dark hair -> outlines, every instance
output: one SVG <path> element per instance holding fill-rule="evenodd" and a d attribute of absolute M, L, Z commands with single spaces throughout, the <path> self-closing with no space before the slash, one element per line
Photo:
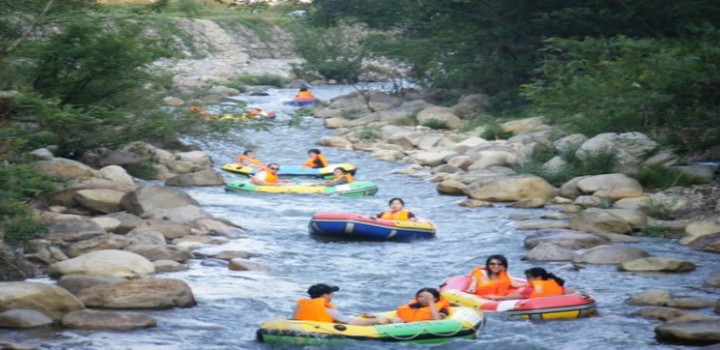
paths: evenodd
<path fill-rule="evenodd" d="M 416 299 L 420 294 L 424 292 L 428 292 L 432 294 L 436 302 L 440 298 L 440 294 L 438 290 L 434 288 L 425 287 L 427 288 L 423 288 L 417 291 L 415 295 Z"/>
<path fill-rule="evenodd" d="M 308 152 L 308 153 L 321 154 L 321 151 L 318 149 L 310 149 Z"/>
<path fill-rule="evenodd" d="M 343 167 L 337 167 L 333 170 L 340 170 L 343 174 L 347 174 L 347 170 Z"/>
<path fill-rule="evenodd" d="M 405 204 L 403 200 L 403 199 L 396 197 L 394 198 L 393 198 L 388 201 L 388 205 L 389 205 L 393 204 L 391 203 L 397 200 L 398 201 L 404 206 Z"/>
<path fill-rule="evenodd" d="M 544 268 L 538 267 L 534 267 L 525 271 L 525 274 L 528 279 L 531 277 L 540 278 L 543 280 L 547 280 L 551 279 L 555 280 L 558 285 L 564 286 L 565 280 L 556 276 L 552 273 L 547 272 Z"/>
<path fill-rule="evenodd" d="M 300 91 L 306 91 L 309 89 L 305 86 L 301 86 L 303 87 L 300 87 Z"/>
<path fill-rule="evenodd" d="M 507 271 L 508 267 L 508 263 L 507 258 L 502 255 L 496 254 L 497 255 L 492 255 L 487 258 L 485 266 L 486 266 L 486 271 L 488 275 L 492 275 L 494 274 L 491 269 L 490 271 L 489 265 L 492 260 L 499 260 L 505 268 Z"/>
<path fill-rule="evenodd" d="M 243 153 L 243 155 L 249 155 L 247 154 L 252 153 L 255 151 L 251 150 L 247 149 L 249 150 L 245 150 Z"/>

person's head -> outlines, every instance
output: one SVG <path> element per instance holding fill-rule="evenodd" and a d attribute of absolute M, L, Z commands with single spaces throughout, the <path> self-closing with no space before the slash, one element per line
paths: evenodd
<path fill-rule="evenodd" d="M 397 198 L 397 197 L 389 200 L 388 205 L 392 210 L 401 210 L 403 209 L 405 204 L 403 200 L 401 198 Z"/>
<path fill-rule="evenodd" d="M 422 288 L 416 292 L 415 297 L 419 304 L 426 306 L 430 304 L 431 303 L 438 301 L 440 297 L 440 294 L 438 290 L 434 288 Z M 432 294 L 432 299 L 428 299 L 424 297 L 428 292 L 431 296 Z"/>
<path fill-rule="evenodd" d="M 252 150 L 245 150 L 243 153 L 243 155 L 248 157 L 251 158 L 255 158 L 255 152 Z"/>
<path fill-rule="evenodd" d="M 308 91 L 308 88 L 305 86 L 301 86 L 299 91 Z"/>
<path fill-rule="evenodd" d="M 506 258 L 502 255 L 492 255 L 487 258 L 486 263 L 486 268 L 490 275 L 496 275 L 508 268 L 508 262 Z"/>
<path fill-rule="evenodd" d="M 308 151 L 308 155 L 311 156 L 316 156 L 322 153 L 321 152 L 319 149 L 318 149 L 311 149 Z"/>
<path fill-rule="evenodd" d="M 267 166 L 268 169 L 275 174 L 277 174 L 280 169 L 280 165 L 276 163 L 269 163 Z"/>
<path fill-rule="evenodd" d="M 563 286 L 565 281 L 561 278 L 558 277 L 551 273 L 547 272 L 544 268 L 538 267 L 534 267 L 525 271 L 525 274 L 528 281 L 541 280 L 548 280 L 553 279 L 561 286 Z"/>
<path fill-rule="evenodd" d="M 347 174 L 347 171 L 342 167 L 338 167 L 334 169 L 333 173 L 337 176 L 339 176 Z"/>
<path fill-rule="evenodd" d="M 340 289 L 338 286 L 332 286 L 327 284 L 319 283 L 320 284 L 315 284 L 310 287 L 307 291 L 308 295 L 313 299 L 321 297 L 324 297 L 328 299 L 332 299 L 332 294 Z"/>
<path fill-rule="evenodd" d="M 259 114 L 261 111 L 261 109 L 257 107 L 252 107 L 249 109 L 249 113 L 255 115 L 255 114 Z"/>

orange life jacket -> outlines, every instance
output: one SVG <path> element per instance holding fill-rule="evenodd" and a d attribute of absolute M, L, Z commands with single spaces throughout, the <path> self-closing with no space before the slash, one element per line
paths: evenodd
<path fill-rule="evenodd" d="M 485 266 L 481 266 L 472 270 L 470 274 L 477 282 L 476 290 L 475 294 L 479 296 L 487 296 L 491 295 L 496 296 L 503 296 L 508 294 L 511 290 L 511 279 L 507 271 L 502 271 L 499 275 L 497 280 L 492 280 L 488 275 Z"/>
<path fill-rule="evenodd" d="M 309 90 L 305 91 L 300 91 L 296 94 L 295 98 L 299 100 L 315 100 L 316 98 L 313 93 Z"/>
<path fill-rule="evenodd" d="M 353 183 L 354 180 L 351 174 L 346 174 L 344 175 L 339 176 L 341 177 L 337 177 L 333 178 L 333 180 L 345 178 L 347 182 L 345 183 L 349 184 Z"/>
<path fill-rule="evenodd" d="M 410 307 L 414 304 L 417 305 L 418 303 L 417 299 L 413 299 L 410 303 L 401 306 L 396 309 L 396 313 L 399 318 L 406 322 L 414 322 L 419 321 L 432 320 L 432 314 L 430 310 L 429 306 L 424 306 L 417 308 Z M 436 310 L 439 312 L 444 309 L 446 313 L 449 309 L 449 303 L 445 298 L 441 298 L 435 302 Z"/>
<path fill-rule="evenodd" d="M 407 210 L 402 210 L 398 212 L 395 213 L 391 210 L 386 210 L 380 217 L 380 219 L 391 220 L 402 220 L 406 221 L 410 220 L 410 214 L 411 212 Z"/>
<path fill-rule="evenodd" d="M 530 293 L 529 298 L 535 298 L 564 295 L 564 287 L 559 285 L 553 278 L 548 280 L 542 280 L 530 281 L 529 284 L 532 288 L 532 292 Z"/>
<path fill-rule="evenodd" d="M 303 165 L 303 167 L 316 168 L 323 168 L 328 166 L 328 163 L 324 155 L 320 154 L 313 154 Z"/>
<path fill-rule="evenodd" d="M 259 174 L 264 172 L 266 174 L 265 177 L 264 182 L 266 183 L 277 184 L 279 181 L 278 177 L 266 168 L 263 168 L 263 169 L 258 172 L 257 172 L 255 176 L 259 175 Z M 252 176 L 251 181 L 254 184 L 259 184 L 258 180 L 254 179 L 256 178 Z"/>
<path fill-rule="evenodd" d="M 210 120 L 211 115 L 209 115 L 204 107 L 200 106 L 191 105 L 188 110 L 192 113 L 202 117 L 206 121 Z"/>
<path fill-rule="evenodd" d="M 321 298 L 317 298 L 313 299 L 302 299 L 297 301 L 297 306 L 294 319 L 299 320 L 327 322 L 334 322 L 333 318 L 327 310 L 327 308 L 335 309 L 335 306 L 330 303 L 327 299 Z"/>
<path fill-rule="evenodd" d="M 237 164 L 244 166 L 245 166 L 244 161 L 247 161 L 251 164 L 248 166 L 254 166 L 261 167 L 263 166 L 262 162 L 257 159 L 248 157 L 242 154 L 238 156 L 236 160 Z"/>

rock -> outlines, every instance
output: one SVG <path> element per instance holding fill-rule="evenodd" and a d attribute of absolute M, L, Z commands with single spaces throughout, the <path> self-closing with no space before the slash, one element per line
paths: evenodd
<path fill-rule="evenodd" d="M 136 164 L 146 162 L 149 160 L 149 157 L 143 156 L 136 153 L 125 150 L 110 150 L 99 154 L 100 157 L 98 167 L 116 166 Z M 125 172 L 126 176 L 128 174 Z"/>
<path fill-rule="evenodd" d="M 182 161 L 190 162 L 196 166 L 202 168 L 208 168 L 212 166 L 212 162 L 208 153 L 205 151 L 196 150 L 198 151 L 180 152 L 175 154 L 175 159 Z"/>
<path fill-rule="evenodd" d="M 584 249 L 600 246 L 609 243 L 606 239 L 590 234 L 571 230 L 561 229 L 547 229 L 538 231 L 527 236 L 524 241 L 524 245 L 526 249 L 531 249 L 542 243 L 551 243 L 563 248 L 571 250 Z"/>
<path fill-rule="evenodd" d="M 176 307 L 192 307 L 196 305 L 192 291 L 185 281 L 177 279 L 138 279 L 121 282 L 94 286 L 80 291 L 77 297 L 88 307 L 120 309 L 162 309 Z"/>
<path fill-rule="evenodd" d="M 671 292 L 664 290 L 649 290 L 634 294 L 625 302 L 632 305 L 643 305 L 662 306 L 666 306 L 671 299 Z"/>
<path fill-rule="evenodd" d="M 477 208 L 480 207 L 490 207 L 494 206 L 490 202 L 473 199 L 466 199 L 459 203 L 460 206 L 467 207 Z"/>
<path fill-rule="evenodd" d="M 690 313 L 668 320 L 667 323 L 679 323 L 684 322 L 705 321 L 718 320 L 718 318 L 701 314 L 694 314 Z M 720 348 L 720 344 L 718 344 L 719 346 L 718 347 Z"/>
<path fill-rule="evenodd" d="M 170 96 L 167 96 L 163 98 L 163 103 L 168 106 L 175 107 L 179 107 L 185 104 L 185 101 L 179 98 Z"/>
<path fill-rule="evenodd" d="M 30 282 L 4 282 L 0 284 L 0 313 L 12 309 L 28 309 L 38 311 L 48 316 L 54 320 L 59 320 L 67 313 L 84 308 L 82 302 L 64 289 L 57 286 L 44 283 Z"/>
<path fill-rule="evenodd" d="M 190 205 L 198 207 L 199 203 L 186 193 L 177 189 L 167 187 L 159 185 L 147 185 L 128 193 L 122 199 L 121 204 L 127 211 L 136 215 L 141 215 L 147 212 L 162 209 L 166 209 L 182 207 Z"/>
<path fill-rule="evenodd" d="M 410 156 L 410 161 L 423 166 L 427 166 L 434 167 L 444 163 L 446 157 L 455 154 L 453 151 L 441 151 L 437 152 L 433 151 L 418 151 Z"/>
<path fill-rule="evenodd" d="M 483 114 L 485 108 L 489 105 L 490 101 L 490 96 L 483 94 L 469 94 L 461 97 L 458 101 L 452 108 L 455 114 L 461 118 L 466 119 L 477 116 Z"/>
<path fill-rule="evenodd" d="M 667 341 L 676 343 L 693 344 L 711 344 L 720 342 L 720 320 L 713 320 L 711 321 L 701 321 L 677 323 L 670 323 L 659 326 L 655 328 L 655 333 L 658 339 L 662 341 Z"/>
<path fill-rule="evenodd" d="M 640 197 L 644 194 L 643 189 L 638 181 L 623 174 L 605 174 L 603 175 L 590 176 L 579 180 L 577 183 L 577 188 L 584 193 L 589 193 L 602 198 L 607 198 L 612 201 L 615 201 L 624 198 Z"/>
<path fill-rule="evenodd" d="M 598 207 L 604 204 L 605 200 L 597 196 L 591 195 L 578 195 L 573 202 L 573 204 L 586 208 Z"/>
<path fill-rule="evenodd" d="M 223 177 L 215 171 L 211 169 L 206 169 L 201 171 L 178 175 L 170 178 L 165 183 L 166 186 L 219 186 L 225 184 Z"/>
<path fill-rule="evenodd" d="M 648 272 L 686 272 L 694 270 L 696 266 L 691 262 L 683 260 L 669 258 L 655 257 L 647 257 L 623 262 L 617 267 L 621 271 Z"/>
<path fill-rule="evenodd" d="M 464 191 L 467 186 L 459 181 L 451 180 L 446 180 L 438 183 L 437 189 L 438 193 L 448 195 L 454 195 L 458 196 L 460 195 L 464 195 Z"/>
<path fill-rule="evenodd" d="M 150 261 L 163 260 L 170 260 L 178 262 L 184 262 L 191 258 L 191 255 L 189 250 L 185 248 L 176 246 L 162 246 L 146 244 L 134 244 L 127 247 L 126 250 L 137 254 L 144 257 Z"/>
<path fill-rule="evenodd" d="M 49 273 L 51 277 L 58 277 L 71 274 L 90 275 L 97 275 L 114 276 L 132 278 L 142 277 L 155 272 L 153 264 L 145 258 L 137 254 L 129 252 L 117 250 L 100 250 L 89 253 L 64 261 L 53 264 L 50 268 Z"/>
<path fill-rule="evenodd" d="M 40 148 L 29 152 L 29 153 L 35 157 L 40 160 L 50 160 L 54 158 L 54 154 L 47 149 L 45 148 Z"/>
<path fill-rule="evenodd" d="M 161 272 L 174 272 L 186 270 L 189 268 L 186 265 L 178 263 L 178 262 L 170 260 L 161 259 L 152 262 L 155 267 L 156 272 L 160 273 Z"/>
<path fill-rule="evenodd" d="M 318 141 L 317 144 L 322 146 L 333 147 L 351 150 L 352 148 L 352 143 L 345 138 L 337 136 L 325 136 Z"/>
<path fill-rule="evenodd" d="M 128 312 L 119 312 L 87 310 L 80 310 L 69 313 L 63 317 L 62 322 L 63 326 L 67 328 L 86 329 L 121 330 L 129 330 L 141 328 L 155 327 L 157 322 L 153 317 L 141 314 Z"/>
<path fill-rule="evenodd" d="M 710 289 L 710 290 L 715 289 L 720 289 L 720 270 L 715 270 L 703 283 L 703 288 Z"/>
<path fill-rule="evenodd" d="M 88 179 L 102 177 L 99 172 L 84 164 L 76 161 L 63 158 L 54 158 L 50 160 L 38 161 L 31 164 L 33 168 L 49 176 L 67 179 Z"/>
<path fill-rule="evenodd" d="M 335 117 L 331 118 L 327 118 L 323 120 L 323 126 L 326 128 L 331 129 L 344 128 L 350 126 L 350 120 L 340 117 Z"/>
<path fill-rule="evenodd" d="M 688 313 L 687 311 L 667 307 L 651 306 L 649 307 L 644 307 L 640 309 L 633 312 L 632 315 L 665 321 L 678 317 L 682 316 Z"/>
<path fill-rule="evenodd" d="M 602 264 L 618 264 L 622 262 L 645 257 L 649 255 L 647 252 L 636 248 L 620 246 L 601 245 L 589 249 L 583 252 L 578 252 L 571 261 L 579 263 Z"/>
<path fill-rule="evenodd" d="M 451 165 L 463 170 L 467 170 L 468 168 L 474 161 L 470 156 L 462 155 L 455 155 L 457 156 L 452 156 L 447 160 L 447 164 Z"/>
<path fill-rule="evenodd" d="M 614 212 L 607 209 L 590 208 L 578 214 L 570 220 L 570 227 L 575 230 L 591 233 L 596 232 L 604 233 L 603 232 L 624 234 L 632 231 L 632 226 L 621 217 Z"/>
<path fill-rule="evenodd" d="M 720 232 L 720 223 L 713 220 L 701 220 L 690 223 L 686 226 L 685 235 L 679 242 L 684 245 L 688 245 L 699 238 L 703 236 L 714 234 Z"/>
<path fill-rule="evenodd" d="M 122 223 L 121 221 L 111 217 L 94 217 L 89 220 L 93 222 L 101 227 L 103 231 L 108 232 L 113 232 L 119 228 Z"/>
<path fill-rule="evenodd" d="M 547 202 L 547 198 L 529 198 L 531 199 L 527 199 L 515 202 L 508 205 L 508 207 L 515 208 L 526 208 L 524 209 L 540 208 L 544 206 Z"/>
<path fill-rule="evenodd" d="M 707 183 L 712 182 L 715 176 L 715 170 L 712 166 L 700 165 L 691 165 L 687 166 L 676 166 L 669 168 L 682 174 L 686 177 L 691 179 L 697 183 Z"/>
<path fill-rule="evenodd" d="M 72 244 L 67 250 L 67 254 L 71 259 L 94 251 L 113 249 L 122 250 L 128 242 L 125 236 L 110 234 L 106 234 L 104 235 L 81 241 Z"/>
<path fill-rule="evenodd" d="M 125 234 L 144 222 L 141 219 L 135 215 L 125 212 L 119 212 L 111 214 L 94 218 L 94 219 L 107 218 L 118 220 L 120 223 L 113 231 L 114 233 L 121 234 Z"/>
<path fill-rule="evenodd" d="M 221 221 L 220 219 L 200 218 L 192 222 L 192 227 L 197 230 L 194 234 L 221 236 L 236 239 L 244 236 L 245 232 L 243 228 L 228 221 Z"/>
<path fill-rule="evenodd" d="M 53 319 L 39 311 L 31 309 L 11 309 L 1 312 L 0 313 L 0 328 L 11 328 L 15 329 L 40 327 L 48 325 L 52 323 Z"/>
<path fill-rule="evenodd" d="M 621 234 L 609 233 L 600 233 L 596 232 L 591 234 L 607 239 L 609 242 L 616 243 L 636 243 L 640 242 L 640 238 Z"/>
<path fill-rule="evenodd" d="M 573 134 L 561 138 L 553 142 L 553 145 L 557 150 L 562 151 L 573 148 L 574 147 L 578 147 L 582 144 L 588 139 L 587 136 L 580 134 Z"/>
<path fill-rule="evenodd" d="M 540 116 L 541 117 L 534 117 L 516 120 L 509 121 L 501 124 L 501 128 L 506 132 L 510 132 L 516 135 L 539 129 L 544 126 L 544 118 Z"/>
<path fill-rule="evenodd" d="M 559 191 L 559 195 L 566 198 L 573 199 L 581 195 L 580 191 L 577 187 L 577 183 L 581 180 L 591 176 L 581 176 L 572 179 L 566 182 L 560 187 Z"/>
<path fill-rule="evenodd" d="M 516 230 L 534 230 L 557 229 L 569 229 L 569 222 L 562 220 L 526 220 L 516 224 Z"/>
<path fill-rule="evenodd" d="M 468 195 L 471 199 L 476 199 L 494 202 L 503 202 L 516 201 L 533 198 L 541 198 L 550 199 L 557 195 L 557 190 L 543 179 L 533 175 L 513 175 L 515 176 L 500 177 L 477 182 L 470 185 L 467 191 Z"/>
<path fill-rule="evenodd" d="M 437 106 L 432 106 L 419 111 L 416 117 L 420 125 L 431 123 L 433 120 L 443 125 L 447 128 L 453 130 L 462 127 L 463 121 L 457 116 L 452 108 Z"/>
<path fill-rule="evenodd" d="M 540 261 L 567 261 L 571 260 L 572 256 L 572 251 L 552 243 L 546 242 L 541 242 L 531 249 L 524 258 L 525 260 Z"/>
<path fill-rule="evenodd" d="M 51 221 L 50 226 L 51 235 L 61 236 L 66 241 L 77 241 L 96 237 L 105 234 L 105 231 L 96 223 L 84 217 L 57 217 Z"/>
<path fill-rule="evenodd" d="M 675 164 L 679 161 L 679 157 L 673 153 L 669 151 L 664 150 L 659 152 L 647 159 L 642 163 L 645 165 L 662 165 L 666 167 L 671 166 Z"/>
<path fill-rule="evenodd" d="M 237 89 L 225 86 L 219 85 L 217 85 L 212 87 L 212 88 L 207 91 L 211 93 L 224 96 L 235 96 L 240 95 L 241 92 Z"/>
<path fill-rule="evenodd" d="M 668 301 L 667 306 L 681 309 L 700 309 L 713 307 L 715 305 L 715 301 L 707 299 L 687 297 L 683 298 L 678 298 L 672 299 Z"/>
<path fill-rule="evenodd" d="M 466 170 L 471 171 L 485 169 L 495 166 L 507 166 L 512 167 L 517 163 L 518 159 L 517 155 L 513 152 L 503 149 L 486 149 L 473 153 L 472 157 L 474 161 Z"/>
<path fill-rule="evenodd" d="M 166 220 L 147 220 L 135 227 L 138 229 L 143 229 L 161 233 L 165 237 L 166 241 L 186 236 L 191 234 L 191 228 L 187 225 L 179 223 Z"/>
<path fill-rule="evenodd" d="M 354 92 L 349 94 L 332 98 L 330 102 L 329 108 L 361 111 L 368 110 L 368 107 L 375 111 L 379 111 L 391 109 L 400 106 L 403 102 L 403 100 L 397 97 L 392 96 L 384 92 L 373 90 L 368 90 L 366 91 Z"/>
<path fill-rule="evenodd" d="M 65 275 L 60 278 L 57 283 L 61 287 L 67 290 L 74 295 L 83 289 L 102 284 L 107 284 L 125 281 L 125 278 L 114 276 L 106 276 L 98 275 L 94 276 L 88 275 Z"/>
<path fill-rule="evenodd" d="M 243 259 L 249 259 L 251 255 L 251 254 L 245 251 L 242 251 L 232 250 L 230 251 L 222 251 L 217 254 L 213 256 L 214 258 L 229 261 L 236 258 Z"/>
<path fill-rule="evenodd" d="M 234 271 L 259 271 L 268 272 L 272 269 L 264 265 L 246 259 L 234 258 L 236 259 L 231 259 L 228 268 Z"/>

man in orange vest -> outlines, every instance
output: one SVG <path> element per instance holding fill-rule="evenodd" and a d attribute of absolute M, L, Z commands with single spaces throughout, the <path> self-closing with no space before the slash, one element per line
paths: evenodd
<path fill-rule="evenodd" d="M 253 184 L 257 185 L 274 186 L 283 184 L 288 183 L 288 181 L 280 180 L 279 177 L 278 172 L 280 168 L 280 165 L 276 163 L 270 163 L 265 167 L 264 167 L 253 176 L 250 179 Z"/>
<path fill-rule="evenodd" d="M 381 317 L 353 318 L 342 314 L 331 302 L 334 292 L 338 291 L 339 287 L 320 283 L 311 286 L 307 292 L 311 299 L 298 299 L 293 318 L 297 320 L 337 323 L 341 323 L 353 325 L 366 325 L 385 324 L 389 322 L 387 318 Z"/>

